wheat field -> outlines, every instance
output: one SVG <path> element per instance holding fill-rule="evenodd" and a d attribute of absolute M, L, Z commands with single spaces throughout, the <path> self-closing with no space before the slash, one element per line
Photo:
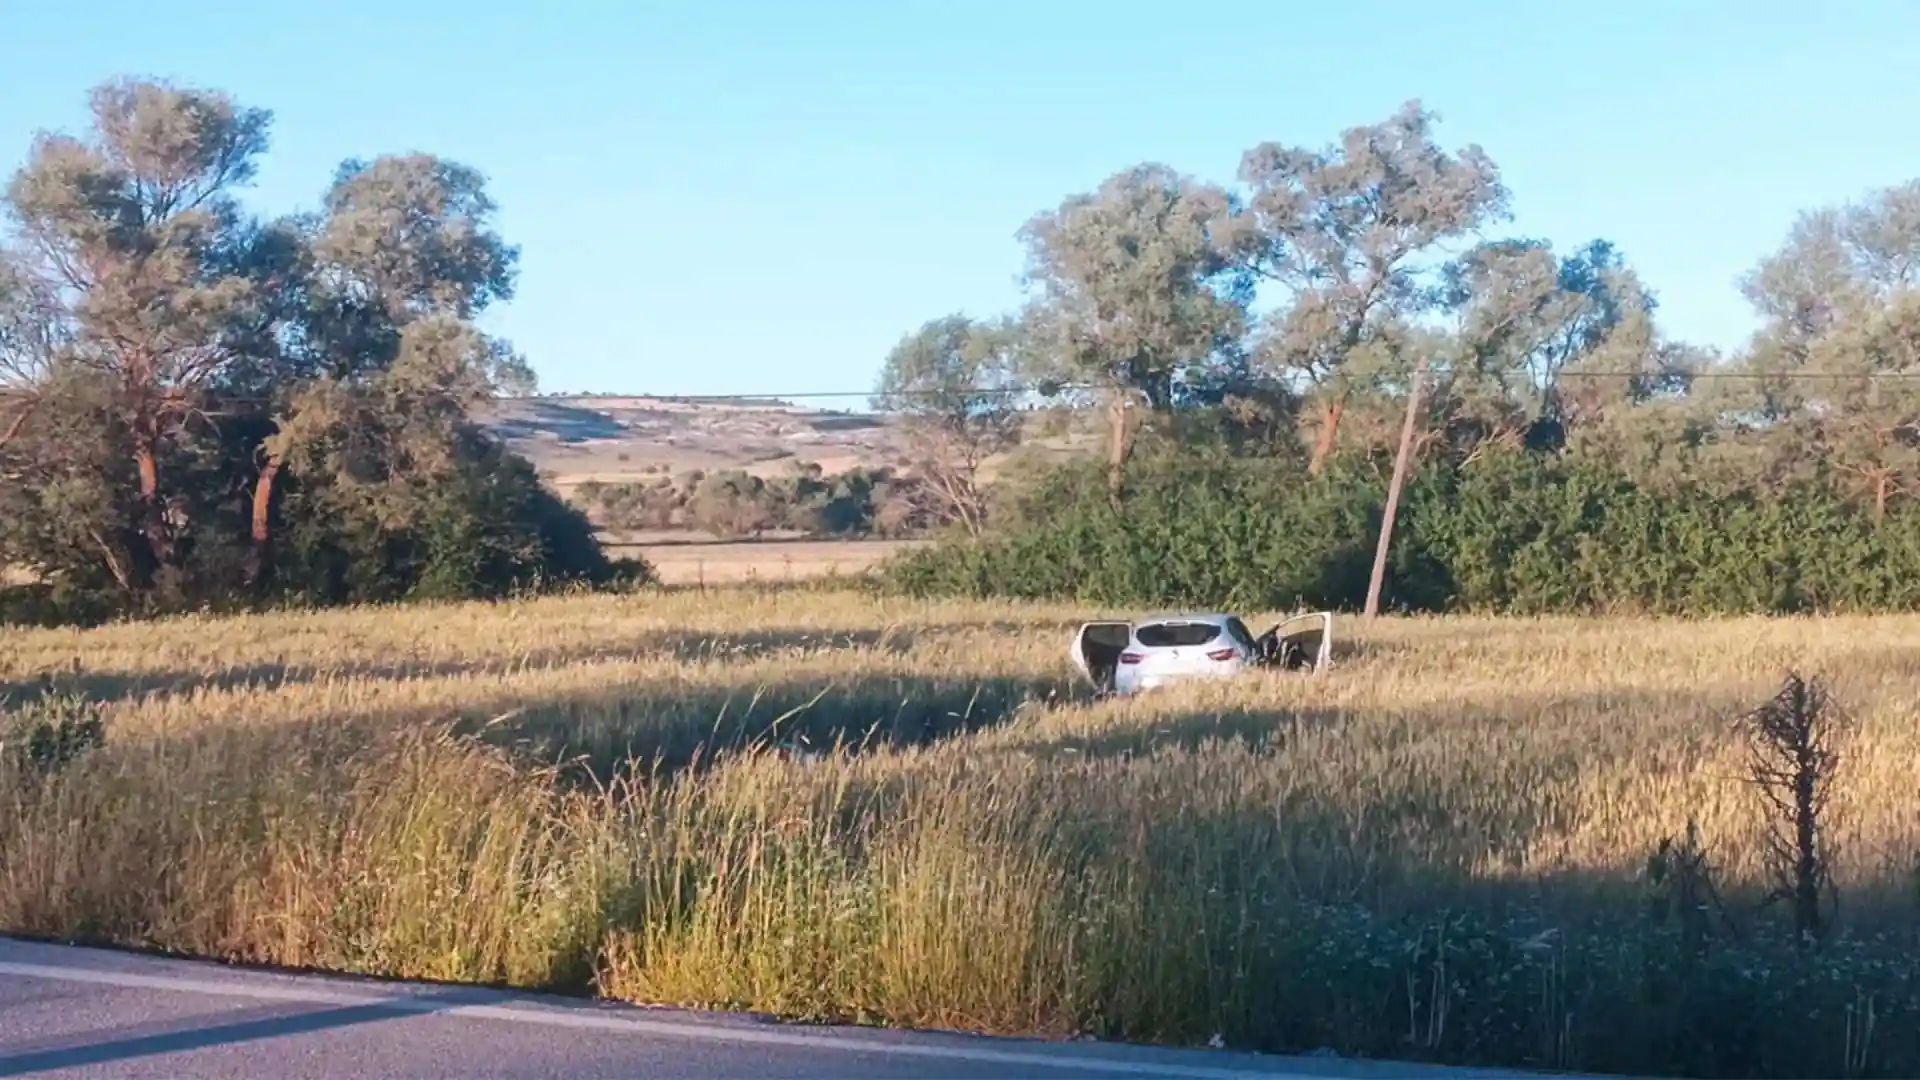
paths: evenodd
<path fill-rule="evenodd" d="M 660 583 L 671 586 L 767 585 L 779 586 L 831 577 L 854 578 L 866 573 L 886 559 L 925 544 L 925 540 L 824 540 L 790 539 L 726 542 L 689 541 L 679 538 L 671 542 L 631 542 L 609 545 L 615 555 L 636 553 L 646 559 Z"/>
<path fill-rule="evenodd" d="M 1076 682 L 1065 651 L 1077 623 L 1107 613 L 1063 606 L 911 601 L 827 589 L 674 591 L 462 605 L 177 620 L 88 630 L 0 630 L 0 694 L 20 718 L 80 708 L 104 720 L 105 745 L 57 767 L 0 764 L 0 929 L 276 964 L 574 990 L 662 1004 L 759 1010 L 790 1017 L 964 1029 L 1674 1075 L 1913 1074 L 1920 1062 L 1920 617 L 1697 621 L 1439 618 L 1339 622 L 1335 667 L 1097 702 Z M 1797 945 L 1766 906 L 1765 808 L 1748 783 L 1734 719 L 1772 694 L 1790 669 L 1827 679 L 1848 720 L 1830 817 L 1840 935 L 1818 949 Z M 1691 827 L 1709 866 L 1714 911 L 1681 894 L 1656 855 Z"/>

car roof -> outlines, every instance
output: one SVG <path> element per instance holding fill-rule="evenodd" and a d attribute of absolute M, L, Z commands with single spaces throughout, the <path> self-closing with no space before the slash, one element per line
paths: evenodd
<path fill-rule="evenodd" d="M 1231 613 L 1215 612 L 1162 612 L 1141 617 L 1133 620 L 1135 627 L 1163 623 L 1207 623 L 1222 625 L 1234 617 Z"/>

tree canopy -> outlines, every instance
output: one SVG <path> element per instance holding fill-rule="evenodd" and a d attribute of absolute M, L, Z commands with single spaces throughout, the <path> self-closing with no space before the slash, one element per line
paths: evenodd
<path fill-rule="evenodd" d="M 1664 333 L 1656 291 L 1605 237 L 1561 249 L 1543 238 L 1502 234 L 1512 199 L 1493 157 L 1479 146 L 1447 147 L 1435 113 L 1413 101 L 1379 122 L 1352 127 L 1326 147 L 1267 140 L 1242 155 L 1235 185 L 1219 185 L 1151 163 L 1124 170 L 1026 223 L 1033 294 L 1014 320 L 1025 381 L 1043 390 L 1046 378 L 1134 401 L 1167 436 L 1143 462 L 1125 406 L 1111 405 L 1103 493 L 1082 482 L 1091 465 L 1070 462 L 996 503 L 1008 509 L 984 542 L 935 550 L 905 563 L 916 588 L 1219 603 L 1225 599 L 1354 601 L 1351 553 L 1371 550 L 1415 365 L 1431 374 L 1412 440 L 1416 479 L 1406 538 L 1396 540 L 1391 593 L 1414 605 L 1623 606 L 1683 610 L 1907 605 L 1920 599 L 1888 577 L 1920 571 L 1920 492 L 1920 179 L 1868 192 L 1843 205 L 1808 209 L 1738 284 L 1761 324 L 1744 346 L 1722 353 Z M 1211 558 L 1225 536 L 1244 546 L 1239 560 Z"/>
<path fill-rule="evenodd" d="M 517 251 L 493 230 L 494 205 L 476 169 L 418 152 L 343 163 L 313 211 L 270 220 L 248 213 L 241 196 L 268 150 L 273 115 L 219 92 L 153 80 L 115 79 L 94 89 L 85 133 L 41 133 L 4 191 L 10 228 L 0 246 L 0 562 L 29 569 L 55 606 L 105 613 L 287 597 L 323 602 L 428 595 L 485 595 L 539 583 L 616 577 L 581 517 L 542 489 L 531 467 L 485 436 L 468 418 L 472 407 L 500 390 L 529 388 L 532 371 L 510 345 L 483 332 L 474 320 L 490 305 L 513 296 Z"/>

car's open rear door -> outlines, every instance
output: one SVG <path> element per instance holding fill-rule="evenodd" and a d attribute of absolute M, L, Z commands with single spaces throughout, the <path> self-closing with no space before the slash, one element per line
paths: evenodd
<path fill-rule="evenodd" d="M 1071 658 L 1075 666 L 1098 693 L 1106 693 L 1112 690 L 1120 655 L 1131 641 L 1132 626 L 1125 622 L 1091 622 L 1082 625 L 1075 636 L 1070 650 Z"/>
<path fill-rule="evenodd" d="M 1291 670 L 1308 669 L 1316 672 L 1325 670 L 1331 661 L 1333 629 L 1333 612 L 1324 611 L 1298 615 L 1282 621 L 1262 635 L 1257 641 L 1258 653 L 1262 663 Z"/>

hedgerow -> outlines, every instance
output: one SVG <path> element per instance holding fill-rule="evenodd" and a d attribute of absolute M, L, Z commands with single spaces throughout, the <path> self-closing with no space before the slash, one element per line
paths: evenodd
<path fill-rule="evenodd" d="M 1880 612 L 1920 607 L 1920 514 L 1896 508 L 1881 518 L 1812 483 L 1778 492 L 1655 493 L 1599 461 L 1553 452 L 1487 452 L 1465 465 L 1429 464 L 1409 478 L 1383 588 L 1383 607 L 1404 610 L 1532 614 L 1611 612 L 1699 615 L 1747 613 Z M 1002 530 L 980 541 L 954 539 L 900 556 L 883 571 L 886 586 L 908 594 L 1063 599 L 1105 604 L 1353 609 L 1364 600 L 1387 485 L 1381 470 L 1362 460 L 1338 461 L 1317 477 L 1291 460 L 1155 453 L 1134 463 L 1122 508 L 1112 507 L 1095 464 L 1065 465 L 1035 480 Z"/>

